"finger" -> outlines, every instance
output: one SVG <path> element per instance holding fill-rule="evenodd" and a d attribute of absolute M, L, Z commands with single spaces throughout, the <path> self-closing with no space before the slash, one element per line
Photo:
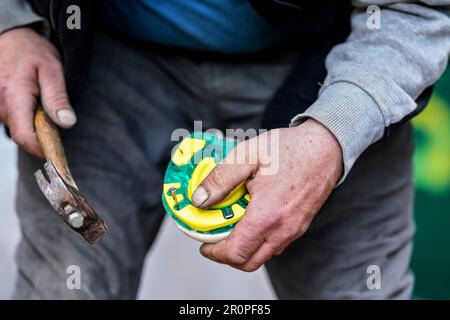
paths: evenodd
<path fill-rule="evenodd" d="M 257 216 L 259 213 L 251 202 L 247 208 L 246 213 L 239 223 L 238 223 L 228 238 L 215 244 L 205 244 L 201 246 L 200 251 L 202 255 L 214 261 L 231 265 L 235 264 L 239 265 L 244 264 L 248 261 L 265 241 L 265 233 L 266 227 L 258 220 Z"/>
<path fill-rule="evenodd" d="M 34 129 L 34 125 L 33 121 L 35 104 L 35 97 L 30 93 L 23 92 L 14 96 L 9 102 L 10 103 L 8 115 L 8 124 L 12 140 L 20 147 L 26 151 L 40 158 L 44 158 L 43 154 Z"/>
<path fill-rule="evenodd" d="M 48 63 L 39 67 L 38 72 L 42 106 L 51 119 L 59 126 L 65 128 L 71 128 L 77 121 L 76 115 L 73 109 L 70 105 L 69 99 L 67 93 L 62 65 L 57 60 L 53 63 Z"/>
<path fill-rule="evenodd" d="M 283 249 L 277 249 L 269 242 L 265 242 L 258 250 L 246 263 L 239 265 L 234 265 L 232 266 L 243 271 L 249 272 L 253 272 L 259 269 L 266 262 L 279 252 L 283 251 Z"/>
<path fill-rule="evenodd" d="M 237 186 L 251 176 L 256 169 L 256 164 L 250 164 L 246 163 L 240 164 L 236 163 L 231 159 L 235 159 L 236 152 L 245 152 L 245 148 L 235 148 L 230 153 L 222 162 L 217 165 L 201 183 L 194 192 L 192 196 L 192 201 L 193 205 L 202 208 L 207 208 L 221 201 Z"/>
<path fill-rule="evenodd" d="M 274 252 L 273 256 L 278 256 L 282 254 L 284 252 L 285 248 L 281 248 L 283 249 L 279 249 Z"/>
<path fill-rule="evenodd" d="M 309 223 L 305 222 L 299 228 L 293 227 L 295 228 L 280 227 L 276 229 L 272 229 L 270 234 L 267 236 L 266 240 L 254 254 L 254 255 L 247 260 L 244 264 L 238 265 L 232 265 L 236 268 L 247 272 L 251 272 L 255 271 L 260 268 L 263 264 L 269 260 L 274 256 L 281 255 L 288 246 L 295 240 L 304 233 L 304 230 L 308 229 Z"/>

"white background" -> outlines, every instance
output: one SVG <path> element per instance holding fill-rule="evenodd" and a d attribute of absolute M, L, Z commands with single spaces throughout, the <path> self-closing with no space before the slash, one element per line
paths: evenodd
<path fill-rule="evenodd" d="M 228 267 L 210 262 L 203 258 L 198 252 L 199 243 L 189 239 L 178 231 L 171 221 L 166 220 L 153 248 L 148 254 L 139 293 L 139 299 L 271 299 L 275 298 L 264 269 L 250 274 L 238 271 Z M 9 299 L 13 290 L 15 277 L 14 251 L 20 238 L 20 233 L 14 209 L 15 183 L 17 173 L 16 166 L 16 147 L 6 137 L 3 133 L 4 128 L 0 127 L 0 299 Z"/>

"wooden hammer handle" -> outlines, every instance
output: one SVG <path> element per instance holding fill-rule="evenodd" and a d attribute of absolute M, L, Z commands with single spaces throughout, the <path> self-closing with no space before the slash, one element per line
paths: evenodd
<path fill-rule="evenodd" d="M 38 107 L 34 116 L 34 124 L 38 140 L 45 156 L 47 160 L 51 161 L 58 173 L 66 183 L 77 189 L 78 189 L 72 177 L 72 175 L 69 169 L 68 163 L 58 129 L 42 108 L 43 107 Z"/>

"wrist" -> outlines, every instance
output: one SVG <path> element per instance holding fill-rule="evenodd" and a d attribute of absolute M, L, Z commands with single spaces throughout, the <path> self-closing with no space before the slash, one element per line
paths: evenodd
<path fill-rule="evenodd" d="M 320 154 L 319 157 L 322 161 L 327 171 L 331 173 L 332 178 L 336 182 L 340 179 L 343 173 L 344 164 L 343 163 L 343 155 L 341 146 L 332 132 L 322 124 L 312 118 L 309 118 L 293 129 L 298 130 L 302 137 L 307 137 L 308 143 L 313 143 Z"/>

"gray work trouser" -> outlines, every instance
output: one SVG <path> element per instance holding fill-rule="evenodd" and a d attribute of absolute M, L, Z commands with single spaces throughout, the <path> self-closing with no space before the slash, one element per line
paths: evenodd
<path fill-rule="evenodd" d="M 144 48 L 120 41 L 104 34 L 97 34 L 90 78 L 77 109 L 78 122 L 74 129 L 64 132 L 63 140 L 75 179 L 83 194 L 109 224 L 108 236 L 92 247 L 63 223 L 47 202 L 35 183 L 33 174 L 43 163 L 23 152 L 19 153 L 19 173 L 17 207 L 23 237 L 17 250 L 18 277 L 14 298 L 45 298 L 132 299 L 136 297 L 144 259 L 157 233 L 164 214 L 161 202 L 162 177 L 172 148 L 171 133 L 176 128 L 192 129 L 194 120 L 203 120 L 203 128 L 258 128 L 263 110 L 293 65 L 295 58 L 293 54 L 275 55 L 256 61 L 208 61 L 188 58 L 178 54 L 159 54 L 150 48 Z M 413 280 L 409 267 L 413 231 L 412 214 L 413 185 L 411 179 L 411 160 L 413 149 L 410 124 L 406 124 L 388 139 L 372 146 L 360 157 L 344 183 L 336 189 L 318 214 L 308 232 L 288 248 L 281 256 L 275 257 L 266 265 L 276 293 L 282 299 L 410 298 Z M 79 266 L 83 273 L 81 290 L 71 290 L 67 285 L 67 269 L 69 265 Z M 377 265 L 381 273 L 381 289 L 377 289 L 377 281 L 371 278 Z"/>

